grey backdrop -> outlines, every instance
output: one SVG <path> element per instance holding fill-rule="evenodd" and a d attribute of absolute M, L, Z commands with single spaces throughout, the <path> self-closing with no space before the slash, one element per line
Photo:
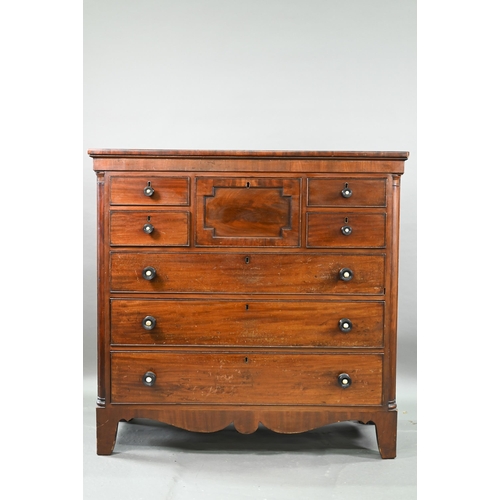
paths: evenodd
<path fill-rule="evenodd" d="M 83 348 L 85 380 L 92 383 L 96 368 L 96 238 L 95 177 L 86 151 L 90 148 L 257 149 L 320 150 L 402 150 L 411 152 L 402 181 L 401 222 L 398 370 L 407 390 L 416 395 L 416 74 L 416 0 L 407 0 L 84 0 L 84 113 L 83 168 L 84 215 L 83 226 Z"/>

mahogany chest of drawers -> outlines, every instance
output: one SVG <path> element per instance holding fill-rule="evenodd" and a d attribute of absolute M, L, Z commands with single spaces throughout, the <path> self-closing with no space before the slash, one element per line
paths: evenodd
<path fill-rule="evenodd" d="M 233 424 L 240 433 L 254 433 L 260 423 L 279 433 L 295 433 L 346 420 L 375 424 L 380 454 L 384 458 L 395 458 L 397 429 L 396 390 L 396 346 L 398 278 L 399 190 L 407 152 L 212 151 L 170 150 L 90 150 L 97 176 L 98 223 L 98 359 L 97 454 L 111 454 L 115 444 L 118 422 L 145 417 L 197 432 L 214 432 Z"/>

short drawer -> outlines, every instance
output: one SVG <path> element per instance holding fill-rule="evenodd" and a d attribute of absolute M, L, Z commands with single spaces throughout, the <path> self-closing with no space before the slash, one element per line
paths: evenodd
<path fill-rule="evenodd" d="M 215 253 L 111 252 L 111 290 L 117 292 L 219 293 L 304 294 L 384 294 L 385 256 L 378 254 L 330 254 L 309 253 L 305 254 L 233 253 L 227 254 Z"/>
<path fill-rule="evenodd" d="M 189 212 L 131 211 L 111 211 L 110 216 L 110 245 L 145 246 L 189 246 Z"/>
<path fill-rule="evenodd" d="M 185 300 L 155 299 L 149 300 L 111 299 L 111 343 L 117 345 L 213 346 L 340 347 L 383 347 L 384 302 L 285 301 Z"/>
<path fill-rule="evenodd" d="M 309 212 L 307 215 L 307 234 L 306 243 L 308 247 L 325 248 L 385 248 L 386 221 L 386 214 L 345 213 L 321 213 Z"/>
<path fill-rule="evenodd" d="M 164 352 L 160 353 L 142 352 L 112 352 L 111 357 L 111 403 L 175 404 L 188 403 L 230 404 L 359 405 L 380 405 L 382 401 L 382 354 L 300 354 L 264 353 Z M 350 384 L 341 385 L 338 377 L 347 373 Z"/>
<path fill-rule="evenodd" d="M 112 176 L 110 183 L 110 203 L 113 205 L 154 205 L 163 206 L 176 205 L 189 205 L 189 177 L 176 177 L 156 176 L 155 175 L 138 177 L 132 176 Z"/>
<path fill-rule="evenodd" d="M 339 178 L 309 178 L 307 185 L 307 205 L 321 207 L 386 207 L 386 184 L 387 182 L 385 178 L 375 178 L 369 179 L 363 178 L 359 178 L 337 177 Z"/>

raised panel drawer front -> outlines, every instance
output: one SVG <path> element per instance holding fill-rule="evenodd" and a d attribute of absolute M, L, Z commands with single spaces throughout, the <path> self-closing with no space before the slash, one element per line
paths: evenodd
<path fill-rule="evenodd" d="M 142 177 L 111 176 L 110 185 L 110 203 L 113 205 L 154 205 L 160 206 L 179 205 L 189 205 L 189 177 L 169 177 L 163 176 L 151 175 Z"/>
<path fill-rule="evenodd" d="M 111 304 L 111 344 L 183 346 L 239 346 L 316 347 L 379 347 L 383 346 L 384 302 L 283 301 L 213 300 L 112 299 Z"/>
<path fill-rule="evenodd" d="M 110 214 L 110 244 L 115 245 L 146 246 L 189 246 L 189 212 L 131 211 L 112 211 Z"/>
<path fill-rule="evenodd" d="M 308 191 L 308 198 L 307 203 L 309 206 L 328 207 L 386 207 L 386 178 L 375 179 L 340 177 L 338 178 L 309 178 L 307 187 Z"/>
<path fill-rule="evenodd" d="M 366 255 L 297 253 L 288 254 L 266 253 L 203 253 L 111 252 L 111 291 L 197 293 L 329 294 L 384 294 L 385 259 L 383 255 L 364 254 Z"/>
<path fill-rule="evenodd" d="M 300 179 L 280 178 L 198 178 L 196 186 L 197 206 L 196 246 L 300 246 L 299 230 L 300 208 Z"/>
<path fill-rule="evenodd" d="M 342 212 L 338 213 L 321 213 L 309 212 L 307 215 L 307 236 L 306 243 L 308 247 L 325 248 L 385 248 L 386 220 L 385 214 L 347 213 Z"/>
<path fill-rule="evenodd" d="M 175 403 L 247 404 L 342 405 L 354 404 L 365 405 L 379 405 L 382 401 L 382 354 L 319 354 L 243 353 L 185 352 L 180 353 L 122 352 L 112 352 L 111 357 L 111 399 L 113 403 L 145 403 L 162 404 Z M 347 374 L 351 380 L 350 386 L 342 387 L 338 380 L 340 374 Z M 152 385 L 144 385 L 145 375 L 151 377 Z"/>

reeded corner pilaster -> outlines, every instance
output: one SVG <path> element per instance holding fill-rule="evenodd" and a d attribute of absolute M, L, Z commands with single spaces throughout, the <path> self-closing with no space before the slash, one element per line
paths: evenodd
<path fill-rule="evenodd" d="M 388 409 L 391 410 L 395 410 L 397 409 L 397 405 L 396 400 L 392 400 L 388 402 Z"/>

